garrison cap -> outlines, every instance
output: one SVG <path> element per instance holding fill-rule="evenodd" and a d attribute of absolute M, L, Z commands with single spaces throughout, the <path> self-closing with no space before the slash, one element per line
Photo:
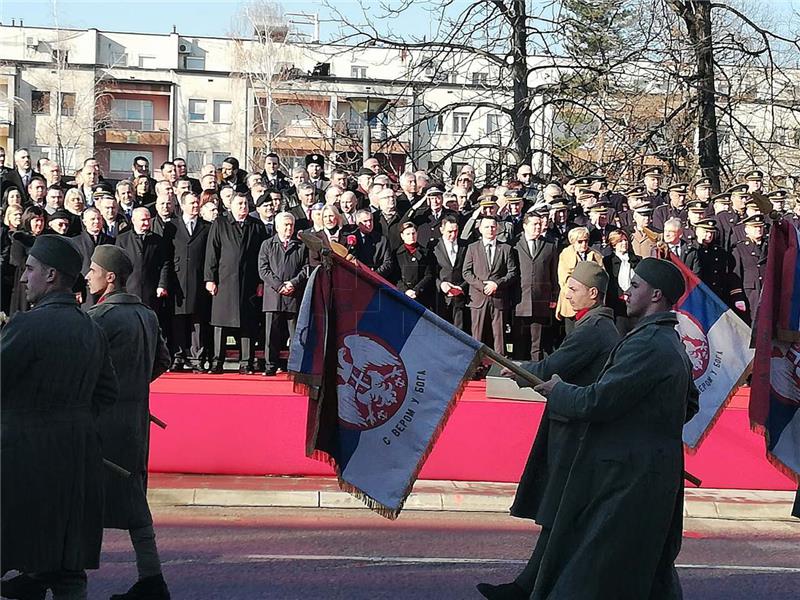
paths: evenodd
<path fill-rule="evenodd" d="M 503 194 L 504 199 L 506 199 L 508 203 L 522 203 L 524 194 L 523 190 L 517 189 L 506 189 Z"/>
<path fill-rule="evenodd" d="M 739 184 L 732 186 L 725 191 L 732 196 L 737 196 L 741 197 L 744 196 L 749 195 L 749 192 L 747 184 Z"/>
<path fill-rule="evenodd" d="M 749 171 L 745 174 L 745 181 L 763 181 L 764 174 L 761 170 L 756 169 Z"/>
<path fill-rule="evenodd" d="M 497 197 L 493 195 L 484 195 L 479 198 L 478 207 L 487 207 L 496 206 L 497 202 Z"/>
<path fill-rule="evenodd" d="M 637 208 L 632 212 L 644 216 L 652 216 L 654 209 L 648 204 L 647 204 Z"/>
<path fill-rule="evenodd" d="M 710 177 L 700 177 L 694 184 L 694 188 L 712 188 L 712 182 Z"/>
<path fill-rule="evenodd" d="M 593 184 L 594 180 L 592 177 L 581 177 L 574 180 L 574 185 L 579 188 L 589 187 Z"/>
<path fill-rule="evenodd" d="M 360 176 L 368 175 L 372 178 L 375 174 L 370 168 L 361 167 L 357 173 L 357 177 L 362 177 Z"/>
<path fill-rule="evenodd" d="M 571 275 L 573 279 L 590 288 L 597 288 L 600 296 L 604 296 L 608 285 L 609 279 L 608 274 L 602 266 L 592 261 L 580 261 L 575 267 Z"/>
<path fill-rule="evenodd" d="M 711 231 L 716 231 L 717 227 L 717 223 L 715 219 L 710 218 L 706 219 L 702 219 L 698 221 L 694 225 L 695 228 Z"/>
<path fill-rule="evenodd" d="M 686 289 L 684 278 L 677 266 L 668 260 L 647 257 L 641 260 L 634 270 L 635 274 L 654 288 L 660 290 L 664 296 L 671 304 L 675 304 L 683 295 Z"/>
<path fill-rule="evenodd" d="M 654 165 L 656 166 L 651 166 L 647 168 L 642 171 L 642 177 L 650 176 L 657 177 L 664 177 L 664 170 L 662 166 Z"/>
<path fill-rule="evenodd" d="M 444 191 L 442 187 L 435 184 L 429 185 L 424 191 L 424 197 L 427 198 L 431 196 L 444 196 Z"/>
<path fill-rule="evenodd" d="M 686 207 L 689 212 L 696 212 L 703 213 L 707 210 L 707 205 L 704 201 L 700 200 L 692 200 L 686 203 Z"/>
<path fill-rule="evenodd" d="M 68 277 L 75 279 L 80 274 L 82 265 L 82 257 L 75 245 L 67 238 L 60 235 L 50 234 L 44 234 L 37 236 L 28 254 L 44 264 L 55 269 Z"/>
<path fill-rule="evenodd" d="M 675 183 L 667 187 L 668 192 L 676 192 L 680 194 L 686 195 L 688 192 L 689 183 L 682 182 L 680 183 Z"/>
<path fill-rule="evenodd" d="M 118 246 L 108 244 L 104 244 L 96 247 L 90 260 L 95 263 L 107 271 L 115 273 L 117 276 L 125 278 L 129 276 L 133 271 L 133 265 L 128 253 Z"/>
<path fill-rule="evenodd" d="M 773 191 L 766 194 L 767 198 L 771 200 L 779 201 L 783 201 L 788 199 L 789 195 L 789 191 L 785 189 L 778 189 Z"/>
<path fill-rule="evenodd" d="M 717 203 L 729 205 L 731 204 L 731 195 L 727 192 L 723 192 L 715 195 L 711 198 L 712 202 Z"/>
<path fill-rule="evenodd" d="M 765 224 L 765 218 L 763 214 L 754 214 L 742 220 L 741 223 L 745 225 L 764 226 Z"/>

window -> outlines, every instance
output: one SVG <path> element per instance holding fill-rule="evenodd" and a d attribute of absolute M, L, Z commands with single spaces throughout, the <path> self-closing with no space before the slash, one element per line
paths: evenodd
<path fill-rule="evenodd" d="M 33 115 L 46 115 L 50 114 L 50 92 L 34 90 L 31 95 L 31 110 Z"/>
<path fill-rule="evenodd" d="M 433 134 L 436 133 L 440 133 L 444 130 L 443 115 L 441 114 L 431 116 L 428 120 L 429 133 Z"/>
<path fill-rule="evenodd" d="M 121 52 L 111 52 L 109 66 L 124 67 L 128 66 L 128 57 L 127 53 Z"/>
<path fill-rule="evenodd" d="M 133 161 L 135 157 L 140 156 L 146 157 L 150 165 L 154 164 L 152 152 L 139 150 L 132 151 L 118 150 L 111 150 L 109 160 L 110 171 L 114 172 L 127 173 L 131 172 Z"/>
<path fill-rule="evenodd" d="M 185 56 L 184 59 L 185 69 L 190 70 L 205 70 L 205 57 Z"/>
<path fill-rule="evenodd" d="M 111 117 L 117 127 L 121 129 L 127 129 L 145 131 L 154 131 L 153 108 L 153 101 L 145 100 L 121 99 L 114 99 L 111 108 Z"/>
<path fill-rule="evenodd" d="M 75 112 L 76 94 L 74 93 L 65 92 L 60 94 L 60 108 L 62 116 L 74 116 Z"/>
<path fill-rule="evenodd" d="M 187 171 L 191 173 L 198 173 L 201 169 L 205 162 L 205 153 L 202 151 L 188 151 L 187 156 Z"/>
<path fill-rule="evenodd" d="M 139 55 L 139 68 L 156 68 L 156 57 L 149 55 Z"/>
<path fill-rule="evenodd" d="M 206 121 L 206 113 L 207 101 L 198 99 L 189 99 L 189 122 L 202 122 Z"/>
<path fill-rule="evenodd" d="M 351 66 L 351 78 L 364 79 L 367 77 L 367 67 L 361 66 Z"/>
<path fill-rule="evenodd" d="M 222 163 L 230 154 L 227 152 L 212 152 L 212 162 L 217 168 L 221 168 Z"/>
<path fill-rule="evenodd" d="M 473 72 L 472 75 L 472 85 L 487 85 L 487 73 L 483 72 Z"/>
<path fill-rule="evenodd" d="M 469 118 L 469 114 L 465 113 L 455 112 L 453 115 L 453 134 L 462 134 L 466 132 L 467 125 Z"/>
<path fill-rule="evenodd" d="M 496 114 L 488 114 L 487 117 L 486 131 L 487 135 L 491 135 L 500 136 L 500 115 Z"/>
<path fill-rule="evenodd" d="M 228 124 L 232 122 L 231 118 L 232 112 L 232 103 L 229 101 L 219 101 L 215 100 L 213 104 L 213 123 Z"/>
<path fill-rule="evenodd" d="M 64 50 L 56 49 L 52 49 L 52 57 L 55 62 L 68 63 L 68 51 Z"/>

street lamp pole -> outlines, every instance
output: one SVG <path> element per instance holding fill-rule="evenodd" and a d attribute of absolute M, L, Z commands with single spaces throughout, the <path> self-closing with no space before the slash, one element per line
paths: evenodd
<path fill-rule="evenodd" d="M 367 97 L 349 97 L 347 99 L 350 104 L 364 119 L 364 126 L 362 142 L 363 144 L 362 157 L 364 162 L 371 157 L 371 130 L 370 121 L 383 111 L 386 107 L 389 101 L 387 98 L 365 96 Z"/>

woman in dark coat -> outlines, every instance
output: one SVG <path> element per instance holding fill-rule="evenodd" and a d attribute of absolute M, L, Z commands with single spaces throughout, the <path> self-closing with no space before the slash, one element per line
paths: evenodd
<path fill-rule="evenodd" d="M 613 309 L 616 324 L 622 337 L 632 329 L 633 323 L 628 317 L 624 294 L 630 286 L 630 280 L 634 269 L 641 259 L 631 251 L 627 234 L 621 230 L 614 230 L 608 236 L 609 245 L 614 250 L 610 255 L 603 257 L 603 265 L 609 276 L 609 282 L 606 295 L 606 305 Z"/>
<path fill-rule="evenodd" d="M 11 295 L 9 311 L 9 315 L 30 310 L 30 305 L 26 298 L 26 285 L 19 280 L 24 270 L 30 249 L 36 237 L 44 232 L 46 220 L 46 214 L 44 209 L 34 206 L 30 206 L 23 213 L 19 230 L 13 234 L 9 257 L 9 262 L 15 270 L 14 285 Z"/>
<path fill-rule="evenodd" d="M 400 226 L 400 235 L 403 243 L 396 251 L 394 256 L 396 285 L 398 289 L 427 308 L 431 308 L 433 304 L 435 279 L 434 260 L 432 253 L 427 249 L 420 246 L 417 242 L 417 230 L 415 225 L 409 221 Z"/>

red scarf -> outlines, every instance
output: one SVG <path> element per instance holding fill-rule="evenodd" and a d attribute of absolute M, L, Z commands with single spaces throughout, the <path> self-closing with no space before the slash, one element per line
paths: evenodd
<path fill-rule="evenodd" d="M 578 321 L 582 319 L 591 309 L 592 308 L 585 308 L 578 311 L 577 310 L 576 317 L 576 321 Z"/>
<path fill-rule="evenodd" d="M 418 246 L 417 244 L 410 245 L 404 243 L 404 246 L 409 253 L 413 255 L 417 250 Z"/>

